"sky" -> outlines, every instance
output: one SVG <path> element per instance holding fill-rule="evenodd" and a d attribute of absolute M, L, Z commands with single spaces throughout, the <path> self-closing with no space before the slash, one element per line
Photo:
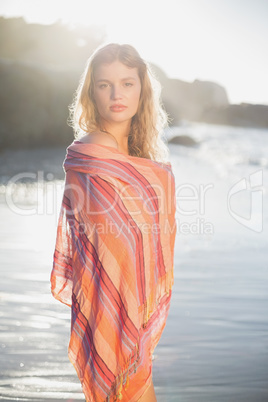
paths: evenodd
<path fill-rule="evenodd" d="M 136 47 L 143 58 L 150 62 L 157 64 L 171 78 L 176 78 L 190 82 L 196 79 L 212 81 L 221 85 L 226 89 L 230 103 L 239 103 L 243 102 L 268 104 L 268 0 L 130 0 L 78 0 L 74 1 L 62 0 L 0 0 L 0 15 L 8 17 L 17 16 L 22 16 L 30 23 L 34 22 L 45 24 L 49 24 L 60 20 L 69 24 L 99 25 L 106 28 L 107 35 L 106 42 L 129 43 Z"/>

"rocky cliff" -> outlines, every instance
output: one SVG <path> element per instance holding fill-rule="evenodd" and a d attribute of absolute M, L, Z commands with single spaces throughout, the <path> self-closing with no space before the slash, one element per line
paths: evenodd
<path fill-rule="evenodd" d="M 162 97 L 164 105 L 170 117 L 173 124 L 179 124 L 183 120 L 240 126 L 255 127 L 268 127 L 268 106 L 264 105 L 258 105 L 246 104 L 234 105 L 230 104 L 228 98 L 226 90 L 220 85 L 213 82 L 196 80 L 192 83 L 186 82 L 176 79 L 171 79 L 158 67 L 153 64 L 152 69 L 162 85 Z"/>

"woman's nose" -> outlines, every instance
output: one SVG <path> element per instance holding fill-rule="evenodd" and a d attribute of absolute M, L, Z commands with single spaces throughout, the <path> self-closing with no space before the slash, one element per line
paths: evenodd
<path fill-rule="evenodd" d="M 120 88 L 117 86 L 113 86 L 112 89 L 111 98 L 114 100 L 122 99 L 122 94 Z"/>

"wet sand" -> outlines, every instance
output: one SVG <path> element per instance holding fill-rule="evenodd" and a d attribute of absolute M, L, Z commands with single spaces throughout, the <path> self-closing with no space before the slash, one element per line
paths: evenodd
<path fill-rule="evenodd" d="M 237 239 L 237 233 L 224 231 L 216 242 L 202 237 L 178 235 L 176 240 L 175 263 L 175 282 L 169 318 L 161 340 L 155 351 L 153 375 L 158 402 L 268 402 L 268 264 L 267 239 L 252 233 L 246 237 Z M 0 236 L 1 259 L 0 306 L 0 401 L 80 401 L 84 399 L 75 371 L 67 357 L 70 320 L 70 309 L 51 298 L 49 282 L 54 246 L 57 212 L 53 211 L 27 216 L 16 213 L 7 206 L 2 193 L 0 208 L 1 231 Z"/>

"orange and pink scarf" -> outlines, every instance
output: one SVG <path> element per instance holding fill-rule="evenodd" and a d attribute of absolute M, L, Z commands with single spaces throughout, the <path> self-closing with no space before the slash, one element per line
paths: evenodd
<path fill-rule="evenodd" d="M 53 268 L 51 276 L 52 293 L 55 298 L 71 307 L 71 330 L 69 348 L 69 357 L 77 372 L 87 401 L 137 401 L 144 393 L 150 384 L 152 377 L 152 353 L 159 340 L 165 325 L 169 309 L 173 282 L 174 246 L 176 232 L 175 213 L 175 183 L 170 163 L 162 163 L 143 158 L 125 155 L 113 147 L 74 141 L 68 149 L 64 165 L 66 176 L 65 186 L 58 226 Z"/>

